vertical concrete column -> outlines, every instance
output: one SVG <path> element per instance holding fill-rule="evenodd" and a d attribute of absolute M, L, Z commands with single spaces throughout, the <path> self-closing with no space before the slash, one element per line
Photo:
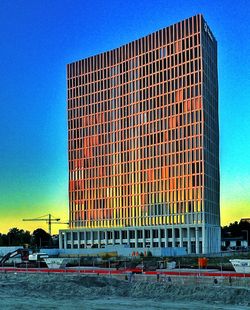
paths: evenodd
<path fill-rule="evenodd" d="M 127 230 L 127 244 L 130 245 L 130 239 L 129 232 L 131 231 Z"/>
<path fill-rule="evenodd" d="M 136 228 L 135 230 L 135 248 L 139 247 L 138 246 L 138 236 Z"/>
<path fill-rule="evenodd" d="M 211 233 L 211 229 L 208 225 L 207 229 L 208 233 L 208 237 L 207 244 L 208 245 L 207 249 L 207 253 L 209 253 L 211 249 L 211 245 L 212 239 L 211 241 L 212 238 Z"/>
<path fill-rule="evenodd" d="M 191 252 L 191 242 L 190 231 L 190 227 L 188 227 L 187 230 L 187 245 L 188 243 L 187 249 L 189 255 Z"/>
<path fill-rule="evenodd" d="M 105 233 L 105 245 L 108 245 L 108 233 L 106 229 L 104 233 Z"/>
<path fill-rule="evenodd" d="M 180 247 L 183 247 L 183 228 L 179 228 L 179 233 Z"/>
<path fill-rule="evenodd" d="M 73 235 L 73 231 L 71 231 L 70 234 L 71 244 L 71 248 L 74 248 L 74 244 Z"/>
<path fill-rule="evenodd" d="M 122 241 L 122 230 L 119 230 L 119 234 L 120 244 L 121 246 L 123 242 Z"/>
<path fill-rule="evenodd" d="M 202 254 L 206 254 L 207 252 L 207 231 L 204 225 L 203 224 L 202 231 Z"/>
<path fill-rule="evenodd" d="M 172 228 L 172 247 L 175 247 L 175 240 L 176 242 L 175 237 L 175 230 L 173 226 Z"/>
<path fill-rule="evenodd" d="M 153 248 L 153 229 L 150 229 L 150 248 Z"/>
<path fill-rule="evenodd" d="M 196 250 L 196 254 L 199 254 L 199 228 L 197 227 L 195 227 L 195 240 Z"/>
<path fill-rule="evenodd" d="M 67 249 L 67 234 L 65 231 L 64 236 L 64 249 Z"/>
<path fill-rule="evenodd" d="M 168 230 L 169 229 L 165 228 L 165 247 L 168 247 Z"/>
<path fill-rule="evenodd" d="M 62 249 L 63 247 L 62 238 L 62 234 L 64 233 L 60 232 L 59 235 L 59 249 Z"/>
<path fill-rule="evenodd" d="M 115 232 L 113 229 L 112 234 L 112 244 L 114 247 L 115 243 Z"/>
<path fill-rule="evenodd" d="M 97 233 L 98 244 L 98 248 L 100 248 L 101 246 L 100 234 L 101 236 L 100 231 L 99 229 Z"/>
<path fill-rule="evenodd" d="M 216 228 L 215 229 L 215 238 L 219 238 L 216 240 L 217 247 L 217 251 L 215 252 L 221 252 L 221 234 L 220 227 Z"/>
<path fill-rule="evenodd" d="M 161 230 L 159 227 L 158 232 L 158 247 L 161 248 Z"/>
<path fill-rule="evenodd" d="M 94 232 L 92 231 L 90 232 L 91 246 L 94 244 Z"/>
<path fill-rule="evenodd" d="M 76 247 L 80 248 L 80 232 L 78 230 L 77 235 L 78 246 Z"/>
<path fill-rule="evenodd" d="M 147 247 L 146 246 L 145 237 L 145 230 L 143 227 L 142 232 L 142 236 L 143 244 L 143 248 Z"/>
<path fill-rule="evenodd" d="M 84 231 L 84 245 L 86 249 L 87 243 L 87 233 L 88 232 Z"/>

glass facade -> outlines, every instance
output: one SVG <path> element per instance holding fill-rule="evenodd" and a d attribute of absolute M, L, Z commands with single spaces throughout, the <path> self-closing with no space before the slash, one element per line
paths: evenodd
<path fill-rule="evenodd" d="M 219 157 L 217 43 L 202 15 L 197 15 L 113 50 L 69 64 L 67 68 L 68 100 L 69 197 L 70 232 L 77 232 L 76 241 L 77 247 L 86 247 L 88 242 L 92 245 L 97 239 L 97 246 L 102 246 L 102 241 L 123 244 L 123 240 L 131 246 L 146 247 L 148 229 L 151 246 L 186 246 L 189 252 L 206 252 L 217 251 L 219 239 L 218 232 L 220 225 L 219 198 Z M 71 234 L 64 244 L 74 247 L 74 241 Z M 123 232 L 131 235 L 124 238 Z"/>

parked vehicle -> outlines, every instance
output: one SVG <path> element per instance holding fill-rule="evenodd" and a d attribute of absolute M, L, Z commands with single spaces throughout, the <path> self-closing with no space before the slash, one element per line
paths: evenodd
<path fill-rule="evenodd" d="M 44 253 L 30 253 L 29 249 L 24 248 L 20 248 L 12 252 L 7 253 L 6 255 L 1 258 L 0 262 L 0 266 L 2 266 L 11 258 L 13 258 L 20 255 L 21 259 L 21 263 L 20 263 L 15 266 L 24 267 L 33 267 L 42 266 L 44 262 L 44 259 L 49 257 L 48 254 Z"/>

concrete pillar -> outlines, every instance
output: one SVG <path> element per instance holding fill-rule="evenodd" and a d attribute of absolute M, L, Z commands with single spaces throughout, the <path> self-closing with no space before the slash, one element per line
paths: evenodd
<path fill-rule="evenodd" d="M 94 235 L 93 231 L 90 232 L 91 246 L 92 246 L 94 242 L 94 236 L 92 235 Z"/>
<path fill-rule="evenodd" d="M 129 230 L 127 230 L 127 244 L 130 245 L 130 241 Z"/>
<path fill-rule="evenodd" d="M 139 247 L 138 246 L 138 236 L 136 228 L 135 230 L 135 248 Z"/>
<path fill-rule="evenodd" d="M 206 233 L 207 233 L 204 224 L 202 227 L 202 254 L 206 254 L 207 252 L 207 247 L 206 249 L 207 243 L 207 238 Z"/>
<path fill-rule="evenodd" d="M 61 231 L 59 234 L 59 249 L 62 249 L 63 247 L 63 241 L 62 243 L 63 234 Z"/>
<path fill-rule="evenodd" d="M 183 247 L 183 228 L 179 228 L 179 233 L 180 247 Z"/>
<path fill-rule="evenodd" d="M 105 245 L 108 245 L 108 234 L 107 230 L 103 233 L 105 233 Z"/>
<path fill-rule="evenodd" d="M 100 237 L 101 233 L 100 235 L 100 230 L 98 230 L 97 233 L 98 244 L 98 248 L 102 247 L 101 246 L 101 242 Z"/>
<path fill-rule="evenodd" d="M 64 249 L 68 248 L 67 247 L 67 234 L 68 233 L 64 232 Z"/>
<path fill-rule="evenodd" d="M 189 255 L 191 252 L 191 242 L 190 231 L 190 227 L 188 227 L 187 230 L 187 251 Z"/>
<path fill-rule="evenodd" d="M 195 227 L 195 240 L 196 250 L 196 254 L 199 254 L 199 228 L 197 227 Z"/>
<path fill-rule="evenodd" d="M 150 229 L 150 248 L 153 248 L 153 229 Z"/>
<path fill-rule="evenodd" d="M 74 248 L 74 244 L 73 235 L 73 231 L 70 232 L 70 237 L 71 241 L 70 239 L 71 243 L 71 248 Z"/>
<path fill-rule="evenodd" d="M 87 233 L 88 232 L 84 231 L 84 243 L 86 249 L 87 243 Z"/>
<path fill-rule="evenodd" d="M 169 229 L 165 228 L 165 247 L 168 247 L 168 230 Z"/>
<path fill-rule="evenodd" d="M 221 252 L 221 234 L 220 227 L 216 228 L 215 229 L 215 235 L 217 239 L 218 237 L 217 242 L 217 251 L 220 252 Z"/>
<path fill-rule="evenodd" d="M 77 248 L 80 249 L 80 233 L 78 230 L 77 235 Z"/>
<path fill-rule="evenodd" d="M 158 247 L 161 247 L 161 229 L 158 229 Z"/>
<path fill-rule="evenodd" d="M 143 244 L 143 248 L 147 247 L 146 246 L 145 237 L 145 230 L 143 227 L 142 232 L 142 236 Z"/>
<path fill-rule="evenodd" d="M 175 236 L 175 230 L 172 226 L 172 247 L 175 247 L 175 241 L 176 243 Z"/>
<path fill-rule="evenodd" d="M 119 230 L 119 233 L 120 245 L 122 245 L 122 230 Z"/>
<path fill-rule="evenodd" d="M 113 229 L 112 234 L 112 244 L 114 247 L 115 243 L 115 232 Z"/>

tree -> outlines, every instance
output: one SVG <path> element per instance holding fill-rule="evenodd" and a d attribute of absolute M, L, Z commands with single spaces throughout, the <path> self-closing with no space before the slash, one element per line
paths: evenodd
<path fill-rule="evenodd" d="M 11 228 L 7 234 L 8 235 L 2 235 L 2 241 L 3 245 L 8 246 L 22 246 L 25 244 L 29 244 L 31 240 L 31 236 L 29 231 L 25 231 L 22 229 L 15 228 Z"/>
<path fill-rule="evenodd" d="M 246 235 L 248 234 L 248 246 L 250 242 L 249 238 L 250 236 L 250 223 L 247 221 L 243 221 L 243 220 L 238 223 L 237 221 L 233 223 L 230 223 L 229 226 L 224 226 L 221 231 L 222 233 L 222 237 L 239 237 L 243 236 L 247 237 Z"/>
<path fill-rule="evenodd" d="M 46 247 L 51 246 L 52 242 L 52 238 L 50 234 L 47 233 L 47 232 L 40 228 L 39 228 L 35 230 L 32 235 L 32 244 L 37 247 L 39 248 L 42 247 Z"/>
<path fill-rule="evenodd" d="M 0 234 L 0 246 L 8 246 L 8 238 L 6 234 Z"/>

